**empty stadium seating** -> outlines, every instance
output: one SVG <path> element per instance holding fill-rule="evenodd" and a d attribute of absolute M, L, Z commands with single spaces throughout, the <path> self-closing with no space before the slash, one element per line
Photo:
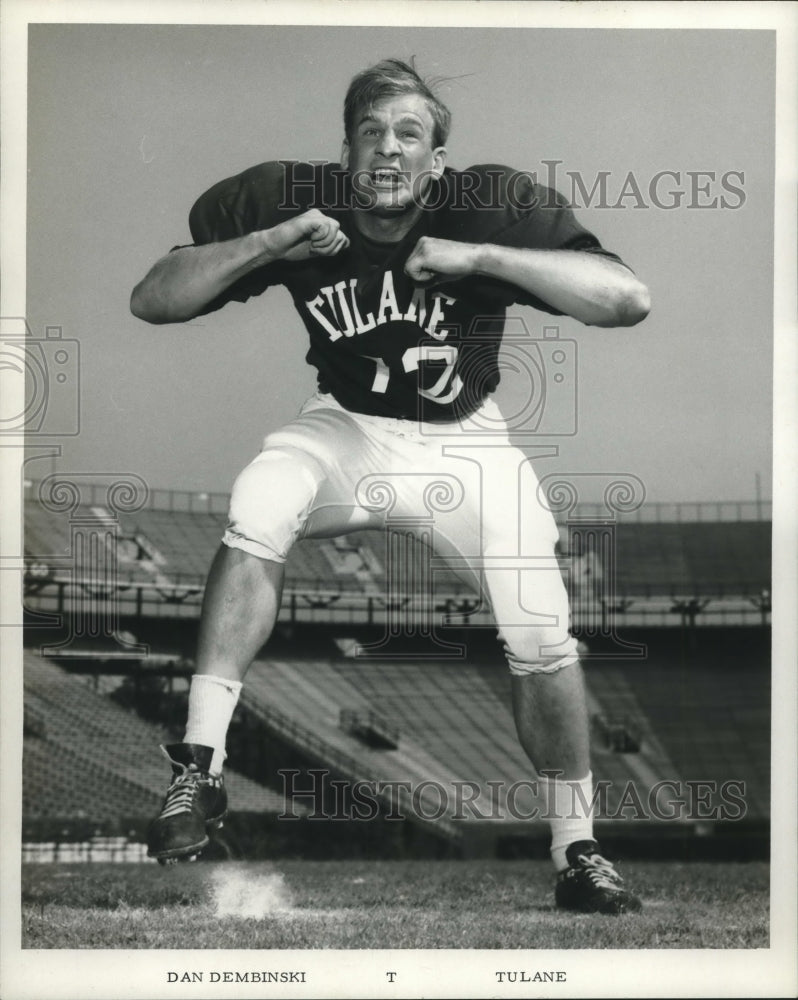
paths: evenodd
<path fill-rule="evenodd" d="M 24 660 L 24 694 L 27 717 L 23 753 L 23 806 L 25 816 L 89 817 L 94 820 L 153 815 L 159 806 L 169 777 L 169 766 L 158 749 L 159 744 L 171 742 L 169 734 L 92 690 L 85 678 L 75 676 L 27 651 Z M 281 812 L 284 802 L 279 795 L 232 771 L 228 777 L 228 789 L 238 811 Z"/>
<path fill-rule="evenodd" d="M 657 522 L 621 521 L 615 527 L 615 595 L 645 597 L 695 597 L 752 596 L 770 589 L 770 522 Z M 154 583 L 202 582 L 224 530 L 225 517 L 218 513 L 144 509 L 132 514 L 120 514 L 115 530 L 118 536 L 117 568 L 120 578 Z M 378 531 L 356 532 L 345 540 L 302 540 L 294 547 L 287 564 L 287 588 L 309 592 L 315 590 L 367 595 L 383 594 L 389 587 L 385 536 Z M 25 503 L 25 552 L 37 560 L 51 558 L 57 571 L 89 569 L 89 564 L 73 566 L 80 554 L 71 552 L 71 528 L 68 516 L 50 512 L 32 499 Z M 435 592 L 455 595 L 469 592 L 459 577 L 444 566 L 434 566 Z M 596 571 L 605 575 L 611 570 L 605 561 Z"/>
<path fill-rule="evenodd" d="M 651 721 L 658 738 L 672 762 L 673 772 L 687 780 L 708 780 L 719 784 L 730 780 L 744 782 L 749 817 L 769 816 L 770 782 L 770 694 L 769 675 L 763 664 L 728 663 L 725 668 L 694 663 L 687 667 L 676 667 L 654 658 L 644 668 L 626 668 L 623 675 L 642 710 Z M 601 690 L 606 671 L 597 665 L 592 690 Z"/>
<path fill-rule="evenodd" d="M 241 702 L 283 740 L 335 772 L 357 780 L 437 782 L 449 797 L 449 813 L 456 804 L 456 782 L 476 782 L 480 789 L 476 807 L 484 814 L 491 811 L 491 782 L 502 783 L 496 799 L 503 815 L 513 821 L 506 802 L 507 789 L 534 776 L 517 740 L 510 705 L 509 675 L 503 664 L 478 657 L 456 663 L 430 660 L 383 661 L 331 656 L 326 658 L 261 658 L 251 667 Z M 719 657 L 680 662 L 673 649 L 661 649 L 642 663 L 586 662 L 590 714 L 634 719 L 643 740 L 640 753 L 617 753 L 599 740 L 594 741 L 593 768 L 596 781 L 611 783 L 605 806 L 614 812 L 624 789 L 632 781 L 643 799 L 657 781 L 743 781 L 748 820 L 769 817 L 769 693 L 765 665 L 754 655 L 747 669 Z M 96 820 L 151 814 L 159 805 L 168 768 L 155 747 L 169 735 L 94 691 L 87 682 L 29 652 L 25 656 L 24 812 L 26 816 L 88 816 Z M 397 749 L 376 749 L 340 727 L 340 709 L 379 713 L 399 734 Z M 280 812 L 282 798 L 230 771 L 228 785 L 234 810 Z M 524 812 L 536 802 L 526 789 L 514 800 L 516 809 Z M 421 809 L 434 812 L 440 798 L 432 791 L 421 798 Z"/>
<path fill-rule="evenodd" d="M 217 514 L 143 510 L 134 514 L 121 516 L 121 527 L 126 536 L 141 537 L 164 562 L 158 564 L 164 571 L 182 577 L 203 577 L 207 571 L 224 529 L 225 519 Z"/>
<path fill-rule="evenodd" d="M 491 782 L 499 782 L 498 801 L 506 817 L 506 791 L 517 782 L 525 783 L 535 776 L 517 739 L 510 704 L 509 676 L 503 664 L 429 661 L 373 661 L 355 658 L 334 660 L 258 661 L 248 677 L 244 701 L 278 710 L 287 719 L 296 719 L 325 741 L 330 752 L 349 756 L 349 769 L 362 777 L 440 782 L 451 796 L 454 782 L 476 782 L 479 787 L 479 810 L 490 812 Z M 626 784 L 633 780 L 644 792 L 658 780 L 675 773 L 672 762 L 654 734 L 654 723 L 643 711 L 625 686 L 627 697 L 644 734 L 645 752 L 638 755 L 620 755 L 598 744 L 594 752 L 594 772 L 597 779 L 612 782 L 606 803 L 614 810 Z M 396 752 L 374 751 L 338 729 L 338 714 L 341 707 L 378 713 L 400 732 L 399 746 Z M 595 711 L 618 707 L 614 700 L 620 684 L 602 701 L 592 698 Z M 536 802 L 526 788 L 519 793 L 515 806 L 524 813 Z"/>
<path fill-rule="evenodd" d="M 531 778 L 531 768 L 518 743 L 510 706 L 509 674 L 496 655 L 449 662 L 422 656 L 410 661 L 337 656 L 330 646 L 326 653 L 304 652 L 304 660 L 278 654 L 259 659 L 248 676 L 242 703 L 285 741 L 353 777 L 420 782 L 434 779 L 449 789 L 455 781 L 502 782 L 505 786 Z M 591 716 L 595 719 L 594 774 L 614 785 L 609 805 L 629 780 L 644 788 L 661 779 L 745 782 L 749 816 L 769 816 L 769 692 L 765 659 L 760 649 L 749 663 L 742 645 L 721 662 L 706 648 L 686 658 L 675 640 L 687 647 L 694 629 L 662 629 L 675 635 L 640 661 L 589 661 L 586 665 Z M 156 748 L 168 736 L 93 691 L 86 682 L 27 652 L 25 662 L 25 723 L 24 792 L 26 814 L 61 815 L 74 810 L 99 817 L 152 812 L 160 802 L 168 769 Z M 615 568 L 615 595 L 660 602 L 670 626 L 686 625 L 690 619 L 671 612 L 680 602 L 734 596 L 751 603 L 749 613 L 759 625 L 756 599 L 770 590 L 770 523 L 764 522 L 621 521 L 615 528 L 615 566 L 598 566 L 600 574 Z M 124 609 L 127 615 L 155 616 L 151 602 L 160 602 L 176 620 L 178 611 L 196 617 L 199 590 L 225 525 L 220 512 L 149 509 L 120 515 L 114 531 L 119 543 L 115 556 L 118 578 L 148 589 L 148 605 Z M 310 614 L 315 601 L 325 622 L 323 605 L 348 610 L 350 623 L 364 627 L 366 601 L 383 611 L 391 591 L 385 535 L 361 531 L 344 540 L 304 540 L 294 546 L 287 568 L 286 599 Z M 108 562 L 73 550 L 74 528 L 67 515 L 56 515 L 30 499 L 25 504 L 25 549 L 29 558 L 51 563 L 58 580 L 93 573 Z M 400 733 L 396 749 L 372 747 L 340 726 L 340 710 L 377 714 Z M 280 810 L 282 800 L 242 777 L 230 774 L 231 797 L 239 810 Z M 598 721 L 630 719 L 641 738 L 640 753 L 617 753 L 608 745 Z M 435 589 L 443 601 L 469 594 L 455 573 L 435 570 Z M 194 582 L 197 600 L 170 610 L 166 604 L 170 591 Z M 152 649 L 181 653 L 193 644 L 159 636 Z M 37 600 L 53 591 L 49 578 L 29 596 L 30 609 L 53 610 Z M 122 598 L 132 604 L 137 592 L 133 586 Z M 105 647 L 98 640 L 94 647 L 99 660 Z M 298 648 L 305 640 L 296 626 Z"/>
<path fill-rule="evenodd" d="M 368 709 L 373 704 L 329 662 L 320 660 L 303 661 L 257 659 L 250 669 L 241 701 L 285 739 L 354 780 L 411 782 L 416 786 L 425 781 L 436 781 L 447 788 L 458 775 L 435 752 L 434 748 L 401 735 L 397 750 L 379 750 L 368 746 L 340 727 L 339 720 L 341 708 Z M 452 834 L 457 834 L 444 817 L 437 824 Z"/>
<path fill-rule="evenodd" d="M 766 522 L 718 522 L 720 523 L 620 524 L 617 530 L 617 590 L 619 594 L 663 594 L 716 596 L 759 593 L 770 588 L 770 524 Z"/>

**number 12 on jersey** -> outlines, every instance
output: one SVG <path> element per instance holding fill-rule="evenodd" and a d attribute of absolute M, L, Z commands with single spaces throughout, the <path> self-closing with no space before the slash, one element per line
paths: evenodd
<path fill-rule="evenodd" d="M 454 371 L 458 356 L 458 348 L 453 345 L 420 345 L 406 349 L 402 357 L 403 371 L 409 374 L 416 371 L 423 362 L 444 362 L 445 366 L 440 376 L 434 385 L 428 389 L 419 387 L 417 391 L 423 397 L 442 404 L 449 404 L 460 394 L 464 383 Z M 390 370 L 383 358 L 366 356 L 376 364 L 375 377 L 371 388 L 374 393 L 387 393 L 390 378 Z"/>

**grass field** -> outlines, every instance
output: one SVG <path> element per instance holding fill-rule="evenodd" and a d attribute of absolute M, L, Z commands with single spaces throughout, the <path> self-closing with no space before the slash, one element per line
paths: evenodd
<path fill-rule="evenodd" d="M 637 862 L 621 866 L 625 877 L 645 901 L 643 914 L 614 917 L 574 915 L 556 911 L 553 902 L 551 866 L 546 862 L 508 861 L 415 862 L 337 861 L 325 862 L 290 861 L 278 863 L 201 862 L 164 868 L 151 864 L 35 864 L 22 867 L 22 943 L 25 948 L 107 949 L 194 948 L 266 949 L 525 948 L 755 948 L 768 946 L 768 864 Z"/>

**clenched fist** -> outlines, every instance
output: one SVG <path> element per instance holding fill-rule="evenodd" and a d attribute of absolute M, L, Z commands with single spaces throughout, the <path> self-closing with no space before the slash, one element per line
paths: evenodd
<path fill-rule="evenodd" d="M 341 230 L 338 222 L 316 209 L 312 209 L 267 231 L 269 253 L 276 259 L 292 261 L 302 261 L 314 256 L 333 256 L 349 246 L 349 239 Z"/>
<path fill-rule="evenodd" d="M 425 236 L 420 238 L 405 265 L 405 273 L 419 284 L 428 284 L 461 278 L 477 272 L 481 246 Z"/>

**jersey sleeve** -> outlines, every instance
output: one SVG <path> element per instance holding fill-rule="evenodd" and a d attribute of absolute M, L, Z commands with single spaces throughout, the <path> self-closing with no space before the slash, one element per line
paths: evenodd
<path fill-rule="evenodd" d="M 464 171 L 471 177 L 465 186 L 472 200 L 478 199 L 470 215 L 472 220 L 470 238 L 474 241 L 519 248 L 580 251 L 600 255 L 628 267 L 618 255 L 604 248 L 596 236 L 579 223 L 565 198 L 554 189 L 537 184 L 529 173 L 498 165 L 479 165 Z M 553 315 L 564 315 L 561 311 L 533 295 L 511 284 L 491 279 L 480 279 L 481 290 L 505 306 L 514 304 L 528 305 Z"/>
<path fill-rule="evenodd" d="M 194 247 L 226 241 L 263 229 L 271 228 L 297 213 L 298 208 L 286 202 L 285 191 L 286 168 L 292 166 L 279 160 L 261 164 L 215 184 L 198 198 L 189 213 L 189 225 Z M 202 315 L 218 310 L 230 301 L 246 302 L 249 298 L 262 294 L 268 287 L 282 282 L 280 261 L 257 269 L 235 282 L 203 308 Z"/>

